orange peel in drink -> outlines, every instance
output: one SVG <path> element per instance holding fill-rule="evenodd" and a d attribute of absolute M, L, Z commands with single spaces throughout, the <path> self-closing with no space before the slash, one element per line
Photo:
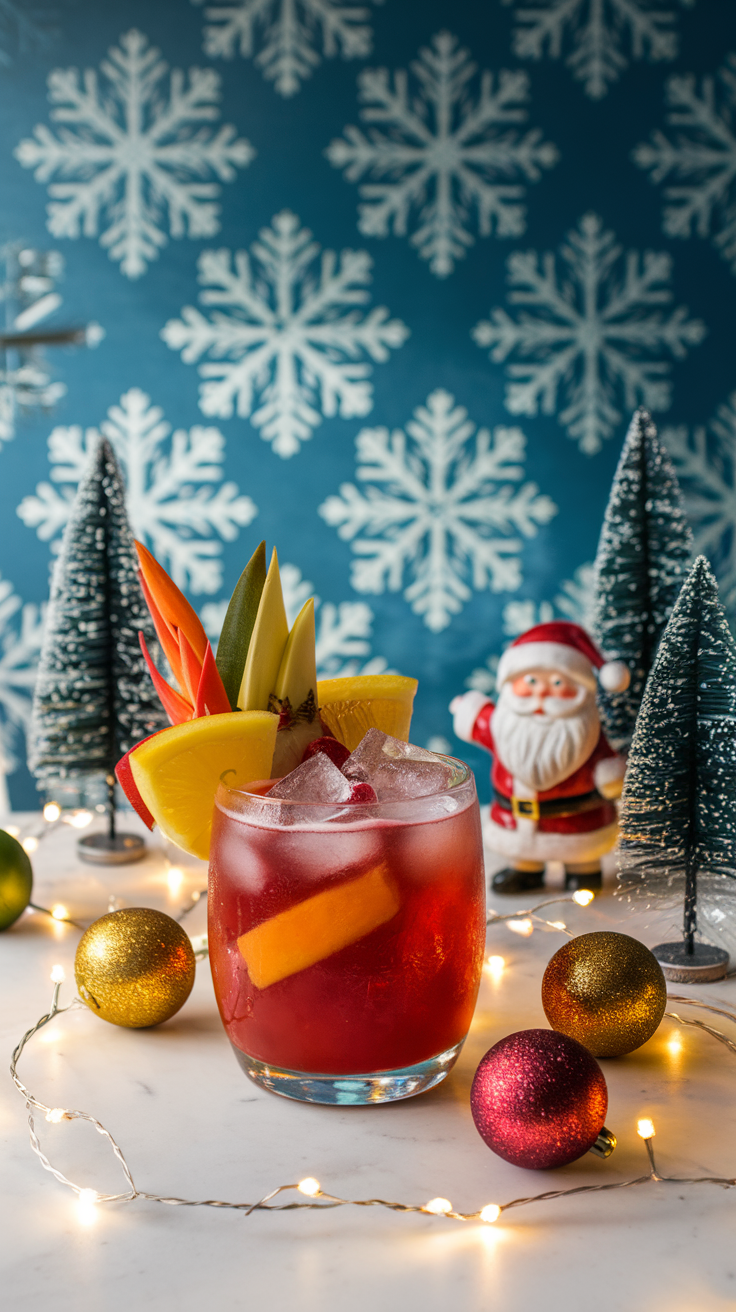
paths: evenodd
<path fill-rule="evenodd" d="M 400 909 L 399 895 L 384 862 L 356 878 L 316 894 L 275 915 L 239 937 L 237 943 L 253 983 L 260 991 L 309 967 L 358 941 L 394 917 Z"/>

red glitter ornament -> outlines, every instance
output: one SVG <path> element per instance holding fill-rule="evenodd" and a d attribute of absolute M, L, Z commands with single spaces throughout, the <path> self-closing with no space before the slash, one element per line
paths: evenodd
<path fill-rule="evenodd" d="M 508 1035 L 487 1052 L 478 1066 L 471 1090 L 471 1110 L 477 1130 L 493 1152 L 513 1164 L 530 1169 L 545 1169 L 563 1166 L 583 1155 L 593 1146 L 603 1128 L 607 1105 L 607 1086 L 602 1072 L 594 1057 L 579 1042 L 553 1030 L 533 1029 Z"/>

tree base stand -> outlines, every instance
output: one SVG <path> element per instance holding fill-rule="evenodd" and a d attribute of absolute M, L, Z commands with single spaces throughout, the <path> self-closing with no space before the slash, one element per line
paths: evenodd
<path fill-rule="evenodd" d="M 144 839 L 139 835 L 130 833 L 119 833 L 112 837 L 105 833 L 88 834 L 78 840 L 77 849 L 79 857 L 86 862 L 101 865 L 118 865 L 130 863 L 140 860 L 145 854 L 146 846 Z"/>
<path fill-rule="evenodd" d="M 688 952 L 686 943 L 682 941 L 656 945 L 652 951 L 667 980 L 679 983 L 702 983 L 720 980 L 726 976 L 729 963 L 729 956 L 725 951 L 713 945 L 700 942 L 695 942 L 693 952 Z"/>

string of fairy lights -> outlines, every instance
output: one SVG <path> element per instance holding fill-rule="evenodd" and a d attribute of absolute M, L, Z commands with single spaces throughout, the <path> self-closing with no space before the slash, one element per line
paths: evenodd
<path fill-rule="evenodd" d="M 36 823 L 25 835 L 20 825 L 3 824 L 4 831 L 19 841 L 23 849 L 30 858 L 36 853 L 41 842 L 56 830 L 60 824 L 68 825 L 77 830 L 83 830 L 91 824 L 95 817 L 93 812 L 86 808 L 78 808 L 64 811 L 57 801 L 49 801 L 43 807 L 41 824 Z M 38 913 L 47 916 L 57 923 L 70 925 L 84 931 L 87 926 L 70 915 L 66 906 L 59 902 L 48 908 L 30 900 L 27 909 L 28 914 Z M 184 882 L 184 872 L 166 858 L 167 867 L 167 884 L 170 895 L 174 898 L 178 896 Z M 207 889 L 195 890 L 190 893 L 190 900 L 174 918 L 180 923 L 193 911 L 202 896 L 206 896 Z M 116 895 L 110 894 L 108 902 L 108 913 L 117 910 L 124 904 Z M 195 956 L 202 957 L 202 944 L 206 942 L 206 936 L 199 936 L 199 948 L 195 943 Z M 106 811 L 106 807 L 99 803 L 94 810 L 101 813 Z"/>
<path fill-rule="evenodd" d="M 123 1150 L 101 1121 L 85 1111 L 49 1106 L 37 1098 L 18 1077 L 18 1065 L 23 1052 L 34 1037 L 56 1017 L 84 1005 L 78 997 L 65 1007 L 59 1007 L 60 991 L 65 978 L 63 967 L 55 965 L 50 975 L 54 986 L 50 1009 L 23 1036 L 13 1051 L 10 1069 L 12 1080 L 26 1103 L 31 1148 L 45 1170 L 76 1195 L 78 1218 L 82 1225 L 94 1223 L 100 1204 L 144 1201 L 176 1207 L 209 1207 L 241 1211 L 247 1216 L 260 1211 L 327 1210 L 339 1207 L 377 1207 L 396 1212 L 426 1214 L 460 1222 L 494 1223 L 514 1208 L 558 1200 L 581 1194 L 600 1193 L 657 1183 L 682 1186 L 716 1185 L 720 1187 L 736 1187 L 736 1178 L 716 1176 L 683 1177 L 664 1175 L 657 1165 L 654 1149 L 655 1126 L 650 1118 L 644 1116 L 637 1121 L 637 1132 L 647 1151 L 648 1169 L 644 1174 L 623 1180 L 547 1191 L 499 1203 L 489 1202 L 471 1213 L 456 1210 L 448 1198 L 437 1196 L 422 1204 L 375 1198 L 345 1198 L 323 1189 L 318 1179 L 310 1176 L 291 1183 L 280 1184 L 253 1202 L 237 1202 L 215 1199 L 192 1199 L 156 1194 L 138 1189 Z M 79 1120 L 88 1122 L 106 1140 L 121 1169 L 126 1187 L 117 1193 L 102 1193 L 71 1180 L 51 1162 L 41 1145 L 35 1122 L 40 1113 L 50 1125 Z M 505 916 L 489 913 L 488 924 L 506 923 L 511 930 L 527 936 L 537 924 L 570 935 L 564 922 L 547 920 L 538 913 L 555 903 L 572 902 L 584 907 L 593 900 L 593 894 L 581 889 L 571 896 L 554 897 L 530 909 Z M 736 1043 L 714 1025 L 668 1010 L 664 1015 L 683 1026 L 691 1026 L 713 1037 L 736 1056 Z M 712 1004 L 681 995 L 670 995 L 670 1002 L 699 1009 L 724 1018 L 736 1025 L 736 1006 Z M 490 955 L 485 965 L 493 975 L 504 969 L 504 958 Z M 195 897 L 180 919 L 197 905 Z M 196 954 L 201 957 L 207 955 L 204 943 Z M 284 1194 L 299 1195 L 284 1202 Z"/>

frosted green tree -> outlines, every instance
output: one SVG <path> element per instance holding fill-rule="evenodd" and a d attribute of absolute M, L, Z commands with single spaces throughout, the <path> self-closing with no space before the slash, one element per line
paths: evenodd
<path fill-rule="evenodd" d="M 57 781 L 86 780 L 103 774 L 109 789 L 110 838 L 114 838 L 114 766 L 131 745 L 168 724 L 148 674 L 139 644 L 138 631 L 142 630 L 148 642 L 156 640 L 138 579 L 136 558 L 126 512 L 124 482 L 110 442 L 102 439 L 94 451 L 86 475 L 80 483 L 54 570 L 47 622 L 36 683 L 29 741 L 29 765 L 45 789 Z"/>
<path fill-rule="evenodd" d="M 683 940 L 688 953 L 693 953 L 699 921 L 705 920 L 710 935 L 732 950 L 736 945 L 736 647 L 719 600 L 716 581 L 704 556 L 699 556 L 688 574 L 664 632 L 641 706 L 630 752 L 622 802 L 619 877 L 622 888 L 633 900 L 660 907 L 683 906 Z"/>
<path fill-rule="evenodd" d="M 693 555 L 692 537 L 675 471 L 648 412 L 640 408 L 635 412 L 623 446 L 604 519 L 595 565 L 594 635 L 607 660 L 622 660 L 630 670 L 630 684 L 626 691 L 617 693 L 599 692 L 599 710 L 607 738 L 618 751 L 628 750 L 645 686 L 663 632 Z"/>

